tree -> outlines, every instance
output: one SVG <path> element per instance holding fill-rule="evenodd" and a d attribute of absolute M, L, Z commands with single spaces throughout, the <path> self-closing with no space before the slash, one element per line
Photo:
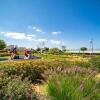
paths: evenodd
<path fill-rule="evenodd" d="M 41 48 L 37 48 L 36 50 L 39 54 L 41 52 Z"/>
<path fill-rule="evenodd" d="M 48 47 L 44 47 L 42 51 L 42 54 L 43 52 L 46 56 L 46 58 L 49 51 L 49 48 Z"/>
<path fill-rule="evenodd" d="M 86 47 L 81 47 L 80 50 L 84 52 L 83 53 L 88 50 L 87 49 Z"/>
<path fill-rule="evenodd" d="M 49 52 L 49 48 L 48 47 L 44 47 L 44 50 L 46 53 Z"/>
<path fill-rule="evenodd" d="M 0 40 L 0 50 L 4 50 L 2 49 L 6 48 L 6 44 L 4 40 Z"/>
<path fill-rule="evenodd" d="M 60 50 L 57 48 L 51 48 L 50 51 L 51 54 L 59 54 L 61 50 Z"/>
<path fill-rule="evenodd" d="M 62 48 L 62 52 L 66 52 L 66 46 L 62 45 L 61 48 Z"/>

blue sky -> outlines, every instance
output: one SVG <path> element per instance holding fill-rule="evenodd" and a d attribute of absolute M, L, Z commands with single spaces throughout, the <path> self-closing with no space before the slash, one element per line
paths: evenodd
<path fill-rule="evenodd" d="M 66 45 L 67 48 L 74 49 L 79 48 L 83 46 L 90 47 L 89 43 L 89 39 L 94 38 L 94 43 L 95 48 L 100 48 L 100 0 L 0 0 L 0 39 L 4 39 L 7 43 L 8 44 L 16 44 L 20 46 L 34 47 L 38 47 L 40 46 L 42 41 L 46 42 L 45 43 L 45 46 L 54 47 L 59 47 L 61 44 Z"/>

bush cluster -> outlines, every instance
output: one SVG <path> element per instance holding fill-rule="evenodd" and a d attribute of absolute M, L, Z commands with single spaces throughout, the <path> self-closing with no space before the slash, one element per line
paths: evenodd
<path fill-rule="evenodd" d="M 2 72 L 0 75 L 0 99 L 5 100 L 37 100 L 37 98 L 36 93 L 32 90 L 32 86 L 30 82 L 31 81 L 25 80 L 27 79 L 22 80 L 20 76 L 19 77 L 17 76 L 9 76 L 5 73 Z"/>
<path fill-rule="evenodd" d="M 15 63 L 17 62 L 13 63 L 15 62 L 11 62 L 7 63 L 4 63 L 0 65 L 0 70 L 8 74 L 9 76 L 14 75 L 21 76 L 23 80 L 24 79 L 27 78 L 32 81 L 36 81 L 36 79 L 40 77 L 40 70 L 38 70 L 38 68 L 34 65 L 30 63 L 32 62 L 27 63 L 29 62 L 24 62 L 20 63 L 22 62 Z"/>

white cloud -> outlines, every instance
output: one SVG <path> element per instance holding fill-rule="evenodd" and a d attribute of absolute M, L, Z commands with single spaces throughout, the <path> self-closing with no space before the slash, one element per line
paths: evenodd
<path fill-rule="evenodd" d="M 7 38 L 15 39 L 15 40 L 21 40 L 25 42 L 26 41 L 27 44 L 29 45 L 27 45 L 27 48 L 29 46 L 31 47 L 31 46 L 38 46 L 38 44 L 41 44 L 43 42 L 45 43 L 45 46 L 48 46 L 48 47 L 59 47 L 59 45 L 62 43 L 64 44 L 65 43 L 59 40 L 54 40 L 52 39 L 52 40 L 49 40 L 45 38 L 39 38 L 38 35 L 35 35 L 35 34 L 26 34 L 26 33 L 19 33 L 19 32 L 0 32 L 0 34 L 4 35 L 5 37 L 7 37 Z M 23 45 L 26 46 L 26 44 L 22 43 L 22 47 Z M 17 44 L 17 45 L 20 45 L 20 44 Z M 24 40 L 26 40 L 24 41 Z M 27 42 L 27 41 L 29 41 Z M 16 44 L 14 43 L 14 44 Z M 9 41 L 8 41 L 9 42 Z"/>
<path fill-rule="evenodd" d="M 56 35 L 60 34 L 62 32 L 51 32 L 51 34 Z"/>
<path fill-rule="evenodd" d="M 39 27 L 33 27 L 32 29 L 37 32 L 43 33 L 43 30 Z"/>
<path fill-rule="evenodd" d="M 37 39 L 37 41 L 42 42 L 46 42 L 48 40 L 46 39 L 42 39 L 44 38 L 40 39 Z"/>
<path fill-rule="evenodd" d="M 61 43 L 61 41 L 55 40 L 50 40 L 50 43 L 57 45 L 60 45 Z"/>
<path fill-rule="evenodd" d="M 28 39 L 26 40 L 31 40 L 35 37 L 37 36 L 33 34 L 28 34 L 28 35 L 24 33 L 11 32 L 1 32 L 1 34 L 5 34 L 3 35 L 9 38 L 21 40 L 23 40 Z"/>
<path fill-rule="evenodd" d="M 5 34 L 5 32 L 0 32 L 1 34 Z"/>
<path fill-rule="evenodd" d="M 31 40 L 38 43 L 45 42 L 49 41 L 48 40 L 43 38 L 36 38 L 38 39 L 34 38 Z"/>
<path fill-rule="evenodd" d="M 46 42 L 47 40 L 48 39 L 42 38 L 36 38 L 36 35 L 32 34 L 21 33 L 13 32 L 0 32 L 0 33 L 9 38 L 20 40 L 29 40 L 37 42 Z"/>
<path fill-rule="evenodd" d="M 28 34 L 27 37 L 32 37 L 32 38 L 37 36 L 33 34 Z"/>
<path fill-rule="evenodd" d="M 28 28 L 33 30 L 34 32 L 39 33 L 44 33 L 42 34 L 47 33 L 40 27 L 32 26 L 28 26 Z M 52 31 L 54 32 L 50 32 L 51 34 L 56 35 L 57 35 L 62 33 L 59 31 Z"/>

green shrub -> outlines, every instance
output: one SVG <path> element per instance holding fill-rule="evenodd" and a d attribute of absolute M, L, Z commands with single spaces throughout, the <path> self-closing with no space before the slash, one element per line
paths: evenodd
<path fill-rule="evenodd" d="M 0 71 L 3 71 L 9 75 L 14 75 L 21 76 L 23 80 L 24 79 L 27 77 L 32 81 L 37 81 L 35 80 L 40 79 L 42 78 L 41 73 L 44 73 L 44 71 L 50 69 L 50 70 L 63 69 L 67 67 L 73 66 L 71 65 L 73 64 L 69 62 L 64 60 L 54 60 L 46 61 L 39 60 L 35 61 L 29 61 L 15 62 L 0 63 Z"/>
<path fill-rule="evenodd" d="M 17 73 L 17 69 L 13 66 L 1 66 L 0 69 L 0 71 L 2 71 L 8 74 L 9 75 L 15 75 Z"/>
<path fill-rule="evenodd" d="M 33 82 L 34 82 L 39 78 L 41 78 L 41 74 L 39 70 L 36 69 L 38 68 L 36 68 L 32 66 L 33 67 L 27 66 L 22 68 L 19 70 L 19 75 L 23 76 L 22 77 L 22 79 L 24 79 L 28 77 L 28 79 L 32 81 Z"/>
<path fill-rule="evenodd" d="M 0 71 L 2 71 L 6 73 L 11 76 L 11 75 L 15 75 L 20 76 L 23 78 L 21 79 L 29 78 L 29 80 L 34 81 L 36 81 L 37 78 L 40 78 L 40 69 L 39 71 L 37 67 L 36 69 L 36 66 L 32 64 L 31 63 L 31 62 L 26 63 L 28 62 L 23 63 L 25 62 L 21 63 L 16 63 L 12 62 L 14 63 L 8 63 L 10 64 L 5 63 L 7 64 L 2 64 L 0 67 Z"/>
<path fill-rule="evenodd" d="M 5 73 L 0 71 L 0 96 L 1 98 L 1 94 L 3 87 L 5 87 L 11 79 L 11 77 L 10 77 Z"/>
<path fill-rule="evenodd" d="M 88 62 L 84 61 L 75 61 L 75 66 L 86 68 L 89 68 L 91 64 L 89 63 L 91 62 L 86 61 Z"/>
<path fill-rule="evenodd" d="M 0 90 L 1 90 L 0 94 L 0 98 L 3 100 L 31 100 L 29 99 L 33 100 L 37 100 L 36 95 L 33 91 L 31 85 L 29 81 L 25 80 L 23 80 L 22 82 L 21 77 L 15 77 L 11 78 L 10 79 L 8 78 L 3 78 L 1 82 L 0 80 L 1 85 L 2 83 L 2 88 Z M 4 84 L 5 83 L 7 84 Z"/>
<path fill-rule="evenodd" d="M 67 76 L 61 75 L 54 75 L 56 76 L 52 76 L 48 81 L 47 89 L 48 95 L 50 99 L 51 100 L 99 100 L 99 95 L 100 97 L 99 91 L 100 93 L 100 86 L 99 88 L 100 83 L 98 84 L 91 78 L 84 78 L 78 75 L 71 75 Z"/>
<path fill-rule="evenodd" d="M 48 73 L 44 75 L 47 76 L 51 73 L 52 74 L 54 72 L 59 74 L 60 73 L 65 73 L 65 74 L 70 72 L 74 73 L 78 72 L 85 73 L 86 75 L 87 71 L 86 70 L 88 69 L 83 69 L 85 68 L 89 68 L 90 66 L 90 62 L 86 61 L 77 61 L 73 62 L 65 60 L 52 60 L 44 61 L 46 60 L 42 61 L 44 60 L 38 60 L 34 61 L 28 61 L 14 62 L 0 63 L 0 70 L 1 70 L 8 74 L 9 75 L 14 75 L 21 76 L 23 80 L 24 79 L 28 77 L 32 82 L 36 82 L 38 79 L 42 79 L 43 78 L 42 74 L 43 76 L 44 72 Z M 79 67 L 83 67 L 83 68 L 79 68 Z"/>
<path fill-rule="evenodd" d="M 94 69 L 98 69 L 96 70 L 100 71 L 100 56 L 96 56 L 98 57 L 94 57 L 90 59 L 91 67 Z"/>

